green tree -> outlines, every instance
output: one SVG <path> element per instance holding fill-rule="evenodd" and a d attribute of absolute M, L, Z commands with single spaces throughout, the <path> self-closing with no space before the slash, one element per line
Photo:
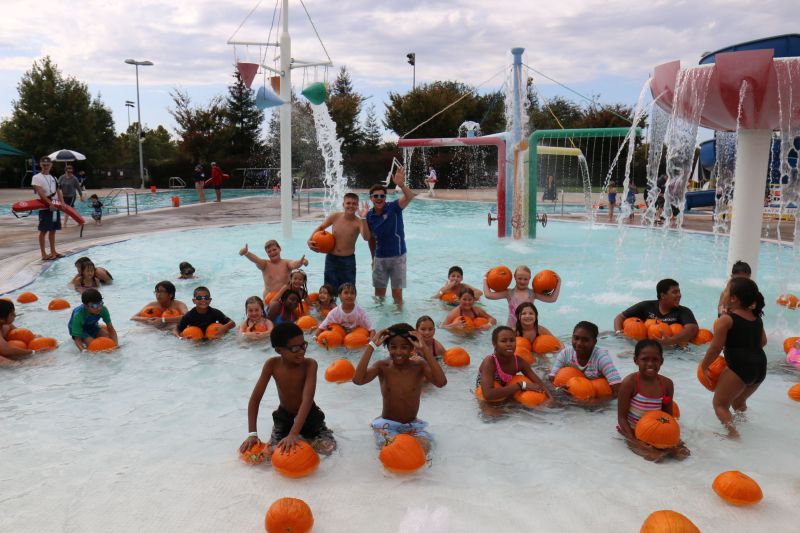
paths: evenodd
<path fill-rule="evenodd" d="M 374 105 L 370 105 L 367 109 L 367 112 L 362 130 L 363 132 L 363 148 L 369 152 L 375 152 L 380 148 L 382 136 Z"/>
<path fill-rule="evenodd" d="M 146 162 L 163 162 L 173 159 L 178 155 L 177 144 L 171 137 L 167 129 L 160 125 L 153 129 L 143 126 L 144 139 L 142 150 Z M 132 168 L 138 168 L 138 147 L 136 142 L 137 132 L 137 124 L 133 122 L 126 132 L 122 133 L 117 137 L 118 149 L 118 161 Z"/>
<path fill-rule="evenodd" d="M 292 175 L 305 179 L 305 187 L 322 185 L 320 179 L 324 172 L 324 162 L 317 143 L 315 126 L 312 111 L 309 104 L 298 100 L 292 92 L 291 137 L 292 153 Z M 275 107 L 270 118 L 266 143 L 266 150 L 262 165 L 266 167 L 280 168 L 280 112 Z"/>
<path fill-rule="evenodd" d="M 248 159 L 253 154 L 262 152 L 261 130 L 264 119 L 264 112 L 257 107 L 253 93 L 244 83 L 238 71 L 234 70 L 234 83 L 230 85 L 226 101 L 225 114 L 227 124 L 230 129 L 228 133 L 229 153 L 233 155 L 244 156 Z"/>
<path fill-rule="evenodd" d="M 345 157 L 352 155 L 362 142 L 362 135 L 358 125 L 358 118 L 364 98 L 354 91 L 350 75 L 345 66 L 342 66 L 332 87 L 327 103 L 330 115 L 336 124 L 337 137 L 342 139 L 342 152 Z"/>
<path fill-rule="evenodd" d="M 65 77 L 48 56 L 34 63 L 31 69 L 25 73 L 17 86 L 19 97 L 12 102 L 12 115 L 0 125 L 0 135 L 8 142 L 24 151 L 37 156 L 47 154 L 59 148 L 70 148 L 82 152 L 93 165 L 103 165 L 111 162 L 114 155 L 114 124 L 111 112 L 97 95 L 93 100 L 86 85 L 73 77 Z"/>
<path fill-rule="evenodd" d="M 168 110 L 177 123 L 176 131 L 179 152 L 194 161 L 209 161 L 221 158 L 229 145 L 228 141 L 229 133 L 227 126 L 224 102 L 220 96 L 215 96 L 206 107 L 200 106 L 193 106 L 188 93 L 184 90 L 177 88 L 169 93 L 173 100 L 175 107 Z"/>

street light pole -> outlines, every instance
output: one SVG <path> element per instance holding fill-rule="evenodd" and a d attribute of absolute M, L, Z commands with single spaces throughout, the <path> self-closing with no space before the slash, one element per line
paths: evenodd
<path fill-rule="evenodd" d="M 138 66 L 151 66 L 154 64 L 150 60 L 139 61 L 132 59 L 126 59 L 124 63 L 134 65 L 136 70 L 136 83 L 137 99 L 136 103 L 138 120 L 137 125 L 137 133 L 139 152 L 140 188 L 145 189 L 143 167 L 143 162 L 142 141 L 140 104 Z"/>
<path fill-rule="evenodd" d="M 416 57 L 414 52 L 407 54 L 407 59 L 409 64 L 412 65 L 412 91 L 415 90 L 415 62 Z"/>
<path fill-rule="evenodd" d="M 134 102 L 127 100 L 126 99 L 125 104 L 125 105 L 127 109 L 128 119 L 128 129 L 130 129 L 130 108 L 134 107 Z"/>

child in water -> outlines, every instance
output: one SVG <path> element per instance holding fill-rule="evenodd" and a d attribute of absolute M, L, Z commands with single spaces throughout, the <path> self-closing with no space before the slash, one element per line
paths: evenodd
<path fill-rule="evenodd" d="M 475 300 L 478 300 L 483 294 L 483 292 L 463 282 L 463 269 L 458 266 L 452 266 L 448 271 L 448 280 L 438 291 L 434 298 L 440 299 L 446 293 L 452 293 L 458 296 L 463 288 L 471 288 L 475 295 Z"/>
<path fill-rule="evenodd" d="M 434 337 L 436 330 L 434 321 L 430 316 L 424 315 L 416 321 L 416 330 L 420 335 L 420 340 L 429 346 L 434 357 L 440 359 L 443 357 L 445 350 L 444 346 L 438 341 Z M 422 357 L 423 355 L 422 350 L 417 350 L 416 354 Z"/>
<path fill-rule="evenodd" d="M 309 442 L 316 451 L 322 454 L 330 454 L 337 446 L 331 430 L 326 427 L 324 414 L 314 401 L 317 379 L 318 366 L 316 360 L 304 356 L 308 345 L 304 338 L 302 330 L 294 323 L 283 323 L 275 326 L 270 334 L 271 343 L 278 356 L 267 359 L 248 403 L 248 436 L 240 447 L 240 452 L 244 453 L 255 445 L 261 443 L 257 431 L 257 423 L 260 404 L 270 379 L 274 378 L 279 398 L 279 406 L 272 414 L 274 424 L 269 443 L 271 453 L 276 447 L 283 452 L 289 452 L 301 439 Z"/>
<path fill-rule="evenodd" d="M 239 329 L 239 333 L 244 337 L 253 340 L 257 340 L 264 339 L 268 337 L 273 328 L 273 323 L 265 317 L 265 311 L 264 304 L 261 298 L 257 296 L 250 296 L 245 302 L 246 319 L 242 323 Z"/>
<path fill-rule="evenodd" d="M 0 365 L 3 358 L 14 359 L 20 359 L 35 354 L 34 350 L 9 345 L 6 339 L 9 333 L 15 328 L 13 323 L 16 317 L 14 304 L 10 300 L 0 299 Z"/>
<path fill-rule="evenodd" d="M 287 322 L 295 322 L 302 314 L 300 306 L 302 300 L 300 294 L 290 288 L 282 292 L 282 296 L 273 298 L 269 305 L 266 317 L 276 325 Z"/>
<path fill-rule="evenodd" d="M 92 211 L 92 218 L 98 226 L 102 225 L 102 213 L 103 203 L 101 202 L 96 194 L 90 196 Z"/>
<path fill-rule="evenodd" d="M 752 271 L 748 263 L 741 261 L 736 261 L 732 267 L 731 275 L 723 291 L 720 295 L 718 306 L 718 317 L 728 312 L 728 304 L 730 300 L 730 287 L 731 281 L 735 278 L 742 277 L 747 279 L 751 279 Z"/>
<path fill-rule="evenodd" d="M 88 288 L 99 288 L 101 284 L 99 277 L 97 277 L 94 263 L 90 260 L 87 260 L 80 263 L 79 271 L 79 275 L 72 279 L 72 283 L 75 289 L 79 292 L 81 292 Z"/>
<path fill-rule="evenodd" d="M 513 396 L 516 392 L 528 390 L 532 390 L 545 392 L 545 385 L 525 360 L 515 355 L 516 343 L 516 335 L 514 330 L 506 326 L 498 326 L 492 333 L 492 341 L 494 352 L 486 357 L 480 364 L 476 384 L 481 390 L 484 399 L 489 402 L 505 400 Z M 520 380 L 512 382 L 512 378 L 520 373 L 530 381 Z"/>
<path fill-rule="evenodd" d="M 379 446 L 385 445 L 389 439 L 401 433 L 409 434 L 418 439 L 425 450 L 429 450 L 432 438 L 426 430 L 428 423 L 417 418 L 423 385 L 427 381 L 440 388 L 446 386 L 447 380 L 441 367 L 434 357 L 429 345 L 421 340 L 421 335 L 408 324 L 398 323 L 375 333 L 365 350 L 357 367 L 352 382 L 356 385 L 364 385 L 378 377 L 383 398 L 383 409 L 380 417 L 373 420 L 372 427 Z M 373 354 L 381 345 L 386 346 L 389 352 L 389 357 L 369 364 Z M 415 350 L 423 354 L 422 359 L 413 357 Z"/>
<path fill-rule="evenodd" d="M 338 324 L 344 328 L 348 332 L 357 327 L 363 327 L 368 330 L 371 337 L 374 333 L 373 326 L 364 309 L 355 303 L 357 293 L 355 284 L 347 282 L 340 285 L 339 292 L 340 305 L 336 307 L 330 312 L 319 326 L 314 335 L 316 337 L 325 330 L 330 324 Z"/>
<path fill-rule="evenodd" d="M 613 394 L 617 395 L 622 380 L 607 350 L 597 347 L 598 326 L 588 321 L 581 321 L 574 327 L 570 347 L 566 347 L 556 356 L 548 377 L 551 383 L 560 369 L 564 367 L 572 367 L 578 369 L 589 379 L 605 378 L 611 387 Z"/>
<path fill-rule="evenodd" d="M 735 277 L 730 280 L 727 312 L 715 321 L 714 336 L 701 365 L 702 372 L 708 379 L 708 368 L 724 348 L 726 367 L 720 375 L 714 392 L 713 405 L 716 415 L 728 431 L 730 437 L 735 438 L 739 437 L 730 411 L 731 407 L 738 412 L 744 412 L 747 408 L 746 400 L 755 392 L 766 377 L 767 360 L 763 347 L 768 343 L 762 320 L 765 301 L 755 282 L 745 277 Z"/>
<path fill-rule="evenodd" d="M 538 324 L 538 311 L 534 304 L 530 302 L 523 302 L 515 309 L 516 323 L 516 332 L 517 336 L 522 337 L 533 343 L 539 335 L 552 335 L 552 333 L 545 327 Z"/>
<path fill-rule="evenodd" d="M 474 290 L 468 287 L 463 287 L 459 295 L 459 304 L 456 308 L 449 312 L 444 321 L 443 326 L 444 328 L 455 331 L 466 331 L 474 329 L 483 330 L 487 330 L 496 325 L 496 319 L 481 308 L 475 306 L 475 295 Z M 484 324 L 479 326 L 471 324 L 478 318 L 485 320 Z"/>
<path fill-rule="evenodd" d="M 169 325 L 174 326 L 180 321 L 181 317 L 188 312 L 188 308 L 184 302 L 175 299 L 176 293 L 175 285 L 172 282 L 164 280 L 156 284 L 154 290 L 155 300 L 148 303 L 135 315 L 130 319 L 132 320 L 156 326 L 162 326 Z M 147 317 L 142 314 L 149 307 L 154 307 L 161 310 L 162 316 L 158 317 Z M 170 316 L 164 316 L 165 313 Z"/>
<path fill-rule="evenodd" d="M 515 311 L 518 305 L 523 302 L 529 302 L 533 303 L 536 299 L 548 303 L 552 303 L 557 301 L 560 291 L 561 285 L 561 279 L 557 275 L 557 284 L 554 290 L 548 294 L 542 293 L 535 293 L 529 286 L 532 277 L 530 268 L 524 265 L 520 265 L 516 269 L 514 273 L 515 284 L 514 288 L 496 292 L 491 290 L 488 285 L 486 276 L 484 276 L 484 285 L 483 289 L 486 298 L 491 300 L 508 299 L 508 326 L 512 328 L 516 327 L 516 320 Z"/>
<path fill-rule="evenodd" d="M 325 284 L 320 287 L 317 300 L 314 304 L 320 316 L 324 319 L 336 306 L 336 292 L 332 285 Z"/>
<path fill-rule="evenodd" d="M 108 337 L 118 344 L 117 332 L 111 322 L 109 311 L 104 305 L 102 295 L 97 289 L 87 288 L 81 295 L 82 304 L 74 308 L 68 323 L 68 330 L 76 346 L 82 351 L 86 350 L 91 341 L 98 337 Z M 101 319 L 106 325 L 106 330 L 101 329 L 99 325 Z"/>
<path fill-rule="evenodd" d="M 235 323 L 223 313 L 219 310 L 211 307 L 211 299 L 210 291 L 207 287 L 201 286 L 194 289 L 193 294 L 193 301 L 195 307 L 184 314 L 174 330 L 175 335 L 179 337 L 186 327 L 193 326 L 200 328 L 204 333 L 212 323 L 218 323 L 222 325 L 224 329 L 221 333 L 226 333 L 235 327 Z"/>
<path fill-rule="evenodd" d="M 663 361 L 663 347 L 658 341 L 646 339 L 636 343 L 633 362 L 639 367 L 639 371 L 625 377 L 618 389 L 618 424 L 617 429 L 625 438 L 630 449 L 647 460 L 658 461 L 669 455 L 678 459 L 682 459 L 691 455 L 687 447 L 681 442 L 673 448 L 663 450 L 655 448 L 635 438 L 635 427 L 639 420 L 646 412 L 655 410 L 673 414 L 673 404 L 674 388 L 672 380 L 658 374 Z"/>

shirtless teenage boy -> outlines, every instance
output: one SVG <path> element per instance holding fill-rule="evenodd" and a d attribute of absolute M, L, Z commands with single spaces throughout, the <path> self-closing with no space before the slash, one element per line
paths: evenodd
<path fill-rule="evenodd" d="M 264 288 L 263 297 L 267 300 L 267 293 L 277 291 L 282 287 L 289 284 L 291 271 L 302 266 L 307 266 L 308 262 L 304 254 L 299 260 L 292 260 L 282 259 L 280 255 L 281 251 L 281 247 L 276 240 L 270 240 L 265 243 L 265 250 L 269 259 L 263 259 L 250 252 L 247 244 L 240 250 L 239 255 L 244 256 L 255 264 L 262 272 L 264 283 Z"/>
<path fill-rule="evenodd" d="M 312 238 L 314 233 L 332 226 L 332 232 L 335 238 L 335 247 L 330 253 L 326 254 L 324 278 L 324 282 L 331 285 L 336 291 L 344 283 L 356 283 L 356 270 L 355 247 L 357 239 L 361 231 L 361 219 L 356 215 L 359 205 L 358 195 L 354 193 L 345 193 L 343 203 L 343 211 L 330 214 L 323 222 L 312 231 L 312 236 L 308 239 L 307 244 L 312 251 L 319 252 Z"/>

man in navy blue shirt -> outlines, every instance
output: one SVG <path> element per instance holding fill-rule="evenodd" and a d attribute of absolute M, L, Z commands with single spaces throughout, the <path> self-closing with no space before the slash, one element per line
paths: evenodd
<path fill-rule="evenodd" d="M 373 262 L 373 283 L 376 297 L 385 297 L 387 288 L 391 280 L 392 294 L 395 303 L 402 304 L 402 289 L 406 287 L 406 247 L 402 211 L 416 195 L 405 185 L 405 170 L 400 166 L 392 177 L 392 181 L 402 191 L 403 197 L 391 202 L 386 202 L 387 188 L 382 184 L 373 185 L 370 189 L 370 199 L 373 205 L 372 209 L 367 210 L 366 205 L 361 211 L 362 220 L 361 229 L 362 237 L 366 240 L 374 239 L 375 247 Z"/>

